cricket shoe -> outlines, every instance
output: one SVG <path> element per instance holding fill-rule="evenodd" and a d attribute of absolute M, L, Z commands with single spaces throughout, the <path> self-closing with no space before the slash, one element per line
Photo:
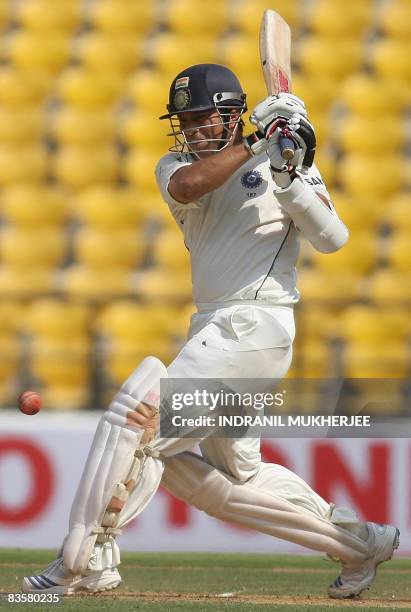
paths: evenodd
<path fill-rule="evenodd" d="M 369 588 L 375 577 L 377 568 L 380 563 L 390 560 L 394 551 L 399 547 L 399 538 L 400 534 L 399 529 L 393 526 L 368 522 L 366 524 L 369 534 L 367 542 L 369 546 L 369 556 L 361 565 L 355 568 L 348 568 L 344 567 L 341 573 L 332 584 L 328 587 L 328 593 L 330 597 L 339 599 L 348 598 L 359 596 L 361 592 Z"/>
<path fill-rule="evenodd" d="M 94 593 L 110 590 L 114 589 L 121 584 L 122 580 L 117 568 L 107 569 L 100 571 L 90 571 L 85 575 L 76 575 L 66 571 L 63 565 L 62 558 L 60 557 L 54 561 L 39 575 L 28 576 L 23 578 L 22 591 L 26 593 L 54 593 L 62 595 L 69 595 L 80 591 Z"/>

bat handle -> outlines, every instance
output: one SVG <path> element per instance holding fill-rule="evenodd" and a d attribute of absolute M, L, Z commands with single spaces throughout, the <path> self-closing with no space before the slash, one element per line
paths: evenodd
<path fill-rule="evenodd" d="M 293 158 L 295 151 L 295 146 L 294 141 L 290 138 L 284 136 L 280 138 L 279 144 L 282 157 L 284 160 L 288 161 Z"/>

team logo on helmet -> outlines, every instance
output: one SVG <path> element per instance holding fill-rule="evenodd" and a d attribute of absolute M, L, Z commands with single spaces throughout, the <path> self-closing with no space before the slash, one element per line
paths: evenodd
<path fill-rule="evenodd" d="M 179 89 L 175 92 L 173 102 L 174 103 L 174 107 L 179 111 L 180 111 L 189 106 L 191 99 L 190 91 L 187 89 Z"/>
<path fill-rule="evenodd" d="M 249 171 L 242 175 L 241 182 L 244 188 L 249 188 L 249 189 L 258 187 L 263 182 L 263 178 L 261 173 L 257 170 Z"/>

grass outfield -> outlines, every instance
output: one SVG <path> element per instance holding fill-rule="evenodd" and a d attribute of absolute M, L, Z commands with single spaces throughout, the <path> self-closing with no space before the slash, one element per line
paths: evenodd
<path fill-rule="evenodd" d="M 335 612 L 358 608 L 367 612 L 402 609 L 411 610 L 411 559 L 396 559 L 380 567 L 376 583 L 361 599 L 342 602 L 331 600 L 326 596 L 326 587 L 338 573 L 338 565 L 318 557 L 255 555 L 223 554 L 123 553 L 120 569 L 124 582 L 119 588 L 109 594 L 69 596 L 65 598 L 61 606 L 40 604 L 12 604 L 0 600 L 0 610 L 38 610 L 44 612 L 49 610 L 110 612 L 136 610 L 144 612 L 166 612 L 183 611 L 210 612 L 216 610 L 250 612 L 274 609 L 279 612 L 325 611 L 331 609 Z M 23 575 L 39 573 L 55 556 L 49 551 L 0 549 L 0 593 L 20 591 L 20 583 Z"/>

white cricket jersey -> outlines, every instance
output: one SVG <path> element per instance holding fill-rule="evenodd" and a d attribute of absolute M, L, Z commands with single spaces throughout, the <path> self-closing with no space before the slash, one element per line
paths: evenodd
<path fill-rule="evenodd" d="M 191 257 L 193 296 L 196 305 L 245 301 L 283 305 L 290 305 L 298 301 L 299 293 L 296 287 L 296 271 L 295 266 L 299 252 L 299 233 L 288 214 L 282 209 L 273 191 L 278 188 L 271 175 L 268 158 L 265 153 L 252 158 L 242 165 L 223 185 L 192 203 L 186 204 L 179 203 L 169 194 L 168 187 L 171 176 L 180 168 L 195 162 L 188 154 L 169 153 L 159 161 L 156 170 L 156 177 L 162 195 L 184 236 L 184 240 Z M 314 165 L 304 180 L 318 191 L 330 198 L 317 169 Z"/>

